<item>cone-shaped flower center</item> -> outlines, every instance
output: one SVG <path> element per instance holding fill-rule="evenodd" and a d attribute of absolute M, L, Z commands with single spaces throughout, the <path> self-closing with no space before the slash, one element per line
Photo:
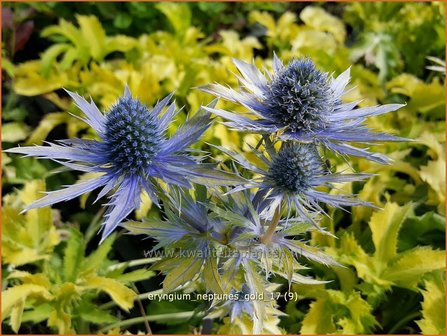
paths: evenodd
<path fill-rule="evenodd" d="M 334 101 L 332 97 L 327 74 L 321 72 L 316 69 L 312 61 L 304 59 L 302 60 L 294 60 L 284 69 L 275 74 L 270 87 L 269 96 L 266 102 L 272 115 L 280 125 L 286 126 L 290 132 L 310 132 L 324 128 L 326 124 L 326 116 L 334 109 Z"/>
<path fill-rule="evenodd" d="M 271 180 L 273 180 L 277 187 L 284 189 L 286 191 L 294 193 L 299 193 L 309 188 L 313 178 L 321 173 L 322 167 L 322 163 L 321 158 L 314 144 L 304 144 L 288 142 L 283 145 L 276 157 L 273 158 L 269 171 L 269 176 Z"/>
<path fill-rule="evenodd" d="M 111 109 L 107 116 L 106 126 L 105 141 L 107 148 L 110 161 L 117 170 L 133 174 L 144 171 L 149 166 L 159 150 L 162 138 L 162 134 L 157 119 L 151 114 L 147 107 L 137 100 L 129 97 L 123 97 Z"/>

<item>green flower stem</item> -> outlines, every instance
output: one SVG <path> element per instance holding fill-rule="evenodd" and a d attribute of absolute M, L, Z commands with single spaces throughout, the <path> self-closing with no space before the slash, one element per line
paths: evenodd
<path fill-rule="evenodd" d="M 155 257 L 153 258 L 146 258 L 136 259 L 128 262 L 124 262 L 113 265 L 108 268 L 109 271 L 112 271 L 119 268 L 124 267 L 132 267 L 149 264 L 158 261 L 162 259 L 159 257 Z"/>
<path fill-rule="evenodd" d="M 135 301 L 136 301 L 140 310 L 142 317 L 147 317 L 145 310 L 139 297 L 136 297 Z M 152 335 L 152 332 L 151 328 L 147 319 L 145 319 L 144 322 L 146 329 L 147 334 Z M 132 289 L 137 293 L 138 293 L 138 289 L 136 288 L 135 284 L 132 284 Z"/>
<path fill-rule="evenodd" d="M 411 321 L 417 318 L 421 317 L 421 313 L 418 311 L 411 313 L 403 318 L 398 322 L 389 330 L 388 334 L 393 334 L 405 325 Z"/>
<path fill-rule="evenodd" d="M 109 330 L 118 327 L 126 327 L 134 324 L 141 323 L 145 321 L 156 321 L 158 322 L 166 320 L 179 319 L 186 319 L 190 318 L 196 314 L 198 314 L 194 311 L 186 311 L 188 312 L 183 312 L 164 314 L 153 315 L 144 317 L 140 317 L 129 319 L 112 324 L 101 329 L 98 333 L 104 333 Z"/>
<path fill-rule="evenodd" d="M 275 213 L 272 220 L 269 225 L 266 231 L 260 238 L 261 243 L 267 245 L 270 243 L 274 233 L 280 220 L 281 216 L 281 204 L 279 204 L 275 211 Z"/>

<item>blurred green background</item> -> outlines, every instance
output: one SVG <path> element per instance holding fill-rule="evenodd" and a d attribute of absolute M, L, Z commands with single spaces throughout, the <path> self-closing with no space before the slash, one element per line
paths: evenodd
<path fill-rule="evenodd" d="M 305 238 L 348 267 L 330 268 L 312 264 L 304 273 L 332 282 L 325 285 L 293 285 L 300 299 L 292 302 L 279 301 L 279 308 L 289 315 L 266 320 L 266 332 L 315 333 L 445 334 L 445 8 L 442 2 L 382 3 L 210 3 L 105 3 L 14 3 L 2 2 L 2 149 L 71 137 L 95 138 L 93 131 L 69 113 L 81 115 L 62 88 L 90 97 L 105 111 L 116 100 L 127 83 L 133 93 L 150 106 L 174 90 L 178 106 L 185 106 L 172 130 L 188 115 L 213 99 L 193 87 L 216 81 L 237 88 L 232 58 L 239 58 L 270 70 L 273 51 L 285 62 L 295 57 L 308 56 L 323 70 L 338 74 L 352 65 L 352 91 L 346 96 L 347 102 L 361 99 L 360 106 L 399 102 L 408 104 L 398 112 L 369 119 L 369 127 L 416 140 L 412 142 L 376 145 L 374 151 L 387 153 L 394 161 L 390 166 L 382 166 L 360 159 L 352 159 L 352 167 L 359 171 L 378 174 L 365 183 L 348 184 L 343 188 L 384 209 L 354 208 L 351 213 L 330 209 L 331 219 L 325 218 L 323 223 L 338 239 L 314 233 Z M 153 242 L 136 236 L 115 235 L 99 248 L 96 234 L 103 211 L 100 204 L 92 204 L 95 195 L 89 195 L 49 208 L 20 213 L 23 206 L 39 196 L 41 190 L 54 190 L 88 176 L 65 171 L 53 162 L 2 154 L 3 222 L 2 247 L 3 333 L 146 333 L 148 320 L 154 333 L 199 333 L 207 305 L 199 302 L 149 302 L 145 293 L 159 291 L 163 276 L 147 270 L 150 261 L 142 253 L 153 246 Z M 236 148 L 250 156 L 250 144 L 256 143 L 256 136 L 236 133 L 216 122 L 196 146 L 212 152 L 217 159 L 226 160 L 204 142 Z M 243 327 L 225 320 L 213 320 L 212 333 L 244 333 Z M 158 210 L 146 198 L 134 217 L 159 216 Z M 329 157 L 333 170 L 348 168 L 341 158 Z M 242 108 L 227 102 L 219 102 L 219 106 L 243 112 Z M 282 291 L 288 290 L 284 280 L 277 279 Z"/>

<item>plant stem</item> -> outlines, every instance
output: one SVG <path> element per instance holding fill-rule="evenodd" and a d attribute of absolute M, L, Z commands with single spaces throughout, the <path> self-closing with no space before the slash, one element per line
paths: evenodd
<path fill-rule="evenodd" d="M 105 209 L 103 206 L 97 213 L 90 224 L 86 231 L 85 236 L 86 242 L 89 242 L 93 237 L 96 232 L 97 232 L 97 228 L 100 221 L 103 216 Z"/>
<path fill-rule="evenodd" d="M 418 312 L 414 312 L 406 316 L 399 321 L 389 330 L 388 334 L 393 334 L 406 324 L 411 321 L 421 316 L 421 313 L 417 311 Z"/>
<path fill-rule="evenodd" d="M 145 310 L 142 304 L 141 300 L 138 295 L 136 298 L 136 299 L 139 309 L 141 313 L 142 317 L 147 318 L 147 316 L 145 312 Z M 152 335 L 152 331 L 148 321 L 149 320 L 145 319 L 144 322 L 146 328 L 147 334 Z M 132 284 L 133 289 L 137 292 L 138 292 L 136 287 L 135 284 Z"/>
<path fill-rule="evenodd" d="M 280 220 L 281 216 L 281 204 L 279 204 L 275 211 L 275 213 L 266 231 L 260 238 L 261 243 L 267 245 L 270 243 L 274 233 Z"/>
<path fill-rule="evenodd" d="M 162 258 L 158 257 L 153 257 L 155 258 L 146 258 L 136 259 L 128 262 L 124 262 L 113 265 L 108 268 L 109 271 L 112 271 L 118 268 L 123 267 L 131 267 L 143 265 L 152 263 L 160 260 Z"/>
<path fill-rule="evenodd" d="M 190 318 L 197 312 L 191 311 L 183 312 L 165 314 L 161 314 L 143 317 L 140 317 L 129 319 L 112 324 L 101 329 L 98 333 L 104 333 L 108 330 L 118 327 L 124 327 L 139 323 L 146 321 L 155 321 L 159 322 L 159 321 L 176 319 L 181 318 L 185 319 Z"/>

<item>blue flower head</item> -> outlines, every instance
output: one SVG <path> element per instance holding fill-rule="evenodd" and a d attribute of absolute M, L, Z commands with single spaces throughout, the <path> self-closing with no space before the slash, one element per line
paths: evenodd
<path fill-rule="evenodd" d="M 353 146 L 349 143 L 368 143 L 380 141 L 408 141 L 385 133 L 373 132 L 362 123 L 369 117 L 397 110 L 404 105 L 398 104 L 390 104 L 356 109 L 358 102 L 348 103 L 343 103 L 342 98 L 346 91 L 346 87 L 350 79 L 350 68 L 336 78 L 332 78 L 326 73 L 317 70 L 312 61 L 308 59 L 293 60 L 286 67 L 274 54 L 273 65 L 273 74 L 267 73 L 267 78 L 253 65 L 237 60 L 233 61 L 242 76 L 238 77 L 242 86 L 239 91 L 217 84 L 213 84 L 202 87 L 201 89 L 216 96 L 242 105 L 248 109 L 249 114 L 243 115 L 221 109 L 209 108 L 205 109 L 227 120 L 226 125 L 240 131 L 268 134 L 276 134 L 280 140 L 291 140 L 301 142 L 318 142 L 327 148 L 343 155 L 352 155 L 362 157 L 381 163 L 388 163 L 389 159 L 384 155 L 370 152 L 366 149 Z"/>
<path fill-rule="evenodd" d="M 317 129 L 321 129 L 326 127 L 328 122 L 327 117 L 330 111 L 334 109 L 334 102 L 330 85 L 327 74 L 317 70 L 313 62 L 307 59 L 292 61 L 287 68 L 283 68 L 274 76 L 267 94 L 266 105 L 276 123 L 288 129 L 290 133 L 308 132 L 312 132 Z"/>
<path fill-rule="evenodd" d="M 102 229 L 102 242 L 140 203 L 140 193 L 145 190 L 154 203 L 158 205 L 158 195 L 159 185 L 157 180 L 162 180 L 169 185 L 174 185 L 190 188 L 192 181 L 197 182 L 213 180 L 217 183 L 221 176 L 199 164 L 200 157 L 184 154 L 189 146 L 198 140 L 211 123 L 208 112 L 199 111 L 168 139 L 165 133 L 172 119 L 178 112 L 174 102 L 169 105 L 172 94 L 163 99 L 151 110 L 132 96 L 127 86 L 124 94 L 106 115 L 101 113 L 93 101 L 89 102 L 75 93 L 67 91 L 86 116 L 84 120 L 97 132 L 100 140 L 71 139 L 58 141 L 47 146 L 19 147 L 6 150 L 10 153 L 18 153 L 53 160 L 72 169 L 89 173 L 100 173 L 97 177 L 73 185 L 61 190 L 50 192 L 44 197 L 30 204 L 26 210 L 50 205 L 59 202 L 69 200 L 101 187 L 97 200 L 114 190 L 109 202 Z"/>
<path fill-rule="evenodd" d="M 325 203 L 336 207 L 362 205 L 370 205 L 370 204 L 357 199 L 352 195 L 331 195 L 319 190 L 318 187 L 325 186 L 331 187 L 335 183 L 339 183 L 362 180 L 370 176 L 369 174 L 348 174 L 330 173 L 325 166 L 318 151 L 317 146 L 313 143 L 300 143 L 293 141 L 285 141 L 279 150 L 275 149 L 272 144 L 265 136 L 266 149 L 263 153 L 254 148 L 254 154 L 259 158 L 258 162 L 263 162 L 263 166 L 257 166 L 246 160 L 243 156 L 222 147 L 217 147 L 230 156 L 244 168 L 254 173 L 258 176 L 249 182 L 234 189 L 231 192 L 252 188 L 259 188 L 253 200 L 254 205 L 263 216 L 271 216 L 274 210 L 283 202 L 287 205 L 288 209 L 295 208 L 301 219 L 312 223 L 317 227 L 314 214 L 324 211 L 319 203 Z"/>
<path fill-rule="evenodd" d="M 312 187 L 312 181 L 319 175 L 323 175 L 323 164 L 315 145 L 311 144 L 303 144 L 297 145 L 286 141 L 278 154 L 274 156 L 267 173 L 265 179 L 273 185 L 287 193 L 300 193 L 305 192 L 308 188 Z"/>

